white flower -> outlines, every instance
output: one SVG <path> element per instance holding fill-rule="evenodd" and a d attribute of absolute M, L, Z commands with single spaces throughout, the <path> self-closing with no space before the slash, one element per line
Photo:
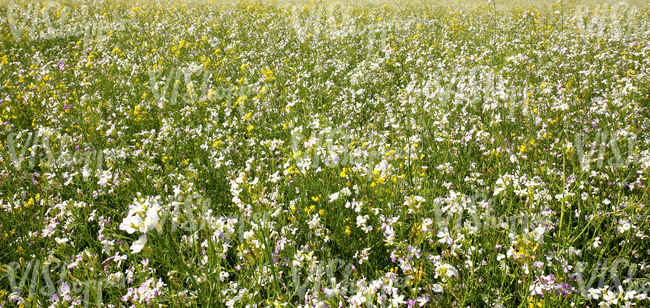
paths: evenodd
<path fill-rule="evenodd" d="M 432 287 L 433 291 L 436 292 L 440 293 L 444 291 L 443 287 L 439 284 L 435 283 L 437 284 L 433 284 Z"/>
<path fill-rule="evenodd" d="M 620 225 L 617 226 L 617 228 L 620 233 L 624 233 L 630 230 L 631 226 L 629 222 L 630 221 L 625 220 L 620 222 Z"/>
<path fill-rule="evenodd" d="M 55 241 L 60 245 L 67 243 L 69 240 L 66 238 L 61 238 L 57 237 L 56 236 Z"/>
<path fill-rule="evenodd" d="M 331 202 L 336 201 L 339 197 L 339 193 L 335 193 L 330 195 L 329 196 L 329 202 Z"/>
<path fill-rule="evenodd" d="M 542 287 L 539 283 L 536 283 L 529 286 L 529 291 L 531 295 L 539 294 L 543 294 L 544 289 Z"/>
<path fill-rule="evenodd" d="M 359 254 L 359 251 L 356 252 L 354 256 L 354 258 L 358 258 L 358 260 L 359 264 L 363 264 L 363 261 L 367 261 L 368 259 L 368 255 L 371 248 L 365 248 L 367 249 L 363 249 Z"/>
<path fill-rule="evenodd" d="M 292 266 L 297 267 L 298 267 L 302 266 L 302 262 L 305 260 L 304 254 L 300 251 L 294 255 L 294 259 L 292 261 Z"/>
<path fill-rule="evenodd" d="M 114 262 L 116 262 L 119 268 L 120 265 L 121 267 L 122 262 L 126 260 L 127 260 L 128 256 L 126 255 L 122 255 L 120 256 L 119 252 L 115 252 L 117 253 L 112 257 Z"/>
<path fill-rule="evenodd" d="M 275 183 L 280 180 L 279 174 L 278 176 L 279 171 L 276 171 L 275 173 L 270 176 L 269 181 L 272 181 L 270 182 Z"/>
<path fill-rule="evenodd" d="M 419 196 L 416 196 L 412 197 L 405 197 L 405 199 L 404 206 L 411 207 L 413 206 L 418 209 L 420 208 L 422 203 L 427 201 L 423 197 Z"/>
<path fill-rule="evenodd" d="M 609 307 L 609 304 L 615 305 L 618 303 L 617 294 L 613 292 L 610 290 L 607 291 L 607 292 L 603 294 L 603 300 L 607 302 L 607 303 Z"/>
<path fill-rule="evenodd" d="M 82 174 L 84 178 L 88 177 L 90 174 L 90 172 L 88 168 L 86 167 L 84 167 L 82 171 Z"/>
<path fill-rule="evenodd" d="M 356 221 L 357 227 L 360 227 L 365 226 L 366 222 L 369 217 L 368 215 L 363 215 L 365 216 L 358 215 Z"/>
<path fill-rule="evenodd" d="M 229 273 L 224 271 L 223 271 L 220 273 L 219 280 L 222 282 L 227 278 L 229 277 Z"/>
<path fill-rule="evenodd" d="M 433 224 L 433 220 L 430 218 L 425 218 L 427 219 L 423 219 L 422 227 L 421 230 L 422 232 L 426 232 L 430 230 L 428 227 Z"/>
<path fill-rule="evenodd" d="M 131 245 L 130 249 L 132 250 L 132 254 L 139 253 L 144 247 L 147 241 L 147 235 L 142 235 L 138 240 Z"/>
<path fill-rule="evenodd" d="M 597 300 L 598 299 L 600 294 L 600 290 L 599 289 L 595 289 L 591 288 L 588 291 L 588 299 L 593 299 Z"/>
<path fill-rule="evenodd" d="M 446 243 L 450 245 L 453 244 L 454 241 L 453 240 L 450 236 L 449 232 L 447 228 L 442 229 L 444 230 L 440 230 L 437 232 L 437 236 L 440 238 L 439 242 L 442 243 Z"/>
<path fill-rule="evenodd" d="M 355 212 L 359 213 L 363 205 L 363 202 L 361 201 L 357 202 L 355 199 L 352 204 L 353 207 L 354 205 L 354 208 Z"/>
<path fill-rule="evenodd" d="M 313 229 L 319 226 L 320 225 L 320 221 L 319 214 L 314 214 L 312 218 L 308 223 L 310 229 Z"/>
<path fill-rule="evenodd" d="M 436 274 L 437 274 L 444 277 L 458 277 L 459 273 L 455 267 L 449 264 L 444 264 L 436 268 Z"/>
<path fill-rule="evenodd" d="M 360 294 L 355 294 L 355 295 L 351 297 L 348 301 L 350 303 L 354 305 L 355 306 L 360 306 L 364 303 L 366 302 L 366 297 Z"/>
<path fill-rule="evenodd" d="M 624 300 L 628 301 L 629 300 L 633 300 L 637 292 L 635 290 L 631 290 L 633 291 L 626 292 L 624 298 Z"/>
<path fill-rule="evenodd" d="M 599 247 L 599 246 L 602 242 L 599 241 L 600 237 L 596 237 L 594 240 L 593 247 L 595 248 Z"/>
<path fill-rule="evenodd" d="M 159 219 L 158 210 L 156 207 L 152 207 L 148 209 L 146 218 L 144 222 L 145 226 L 146 226 L 145 231 L 144 233 L 155 228 L 158 232 L 162 232 L 162 226 L 158 223 Z"/>
<path fill-rule="evenodd" d="M 141 217 L 138 215 L 134 215 L 124 218 L 124 219 L 122 223 L 119 227 L 120 230 L 123 230 L 130 234 L 132 234 L 138 229 L 139 229 L 143 222 Z"/>
<path fill-rule="evenodd" d="M 384 232 L 385 239 L 384 240 L 388 245 L 392 245 L 394 244 L 393 239 L 394 241 L 394 231 L 392 227 L 392 226 L 384 224 L 383 223 L 382 228 L 386 228 Z"/>
<path fill-rule="evenodd" d="M 393 294 L 393 298 L 391 301 L 392 305 L 396 307 L 399 307 L 400 304 L 405 304 L 404 297 L 403 295 L 398 295 L 395 293 Z"/>

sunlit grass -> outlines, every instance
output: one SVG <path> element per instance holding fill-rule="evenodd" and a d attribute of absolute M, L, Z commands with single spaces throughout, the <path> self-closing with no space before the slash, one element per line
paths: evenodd
<path fill-rule="evenodd" d="M 69 306 L 73 303 L 146 306 L 285 307 L 371 307 L 571 307 L 648 305 L 648 196 L 650 77 L 650 15 L 643 2 L 626 5 L 568 2 L 300 2 L 61 2 L 4 4 L 0 5 L 0 227 L 0 303 L 9 306 Z"/>

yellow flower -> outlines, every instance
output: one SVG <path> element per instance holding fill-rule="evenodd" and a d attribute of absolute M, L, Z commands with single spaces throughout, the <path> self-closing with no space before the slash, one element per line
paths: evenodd
<path fill-rule="evenodd" d="M 269 69 L 264 69 L 263 71 L 262 69 L 262 73 L 265 77 L 265 80 L 271 81 L 274 80 L 273 71 Z"/>
<path fill-rule="evenodd" d="M 345 234 L 346 233 L 348 235 L 352 234 L 351 233 L 350 227 L 348 226 L 346 226 Z"/>

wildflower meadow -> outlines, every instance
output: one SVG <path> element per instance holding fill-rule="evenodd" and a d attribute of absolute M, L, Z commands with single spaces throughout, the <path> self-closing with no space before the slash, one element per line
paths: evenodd
<path fill-rule="evenodd" d="M 377 2 L 185 1 L 67 0 L 47 1 L 4 0 L 0 2 L 0 307 L 650 307 L 650 193 L 650 2 L 551 1 L 510 4 L 504 1 Z"/>

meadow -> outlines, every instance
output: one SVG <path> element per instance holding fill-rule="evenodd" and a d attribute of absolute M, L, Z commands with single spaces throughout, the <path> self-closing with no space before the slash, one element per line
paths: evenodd
<path fill-rule="evenodd" d="M 62 1 L 32 2 L 4 0 L 0 8 L 0 307 L 21 307 L 645 307 L 650 306 L 650 197 L 647 193 L 650 168 L 650 2 L 576 2 L 533 3 L 500 1 L 380 3 L 313 2 L 115 1 Z"/>

